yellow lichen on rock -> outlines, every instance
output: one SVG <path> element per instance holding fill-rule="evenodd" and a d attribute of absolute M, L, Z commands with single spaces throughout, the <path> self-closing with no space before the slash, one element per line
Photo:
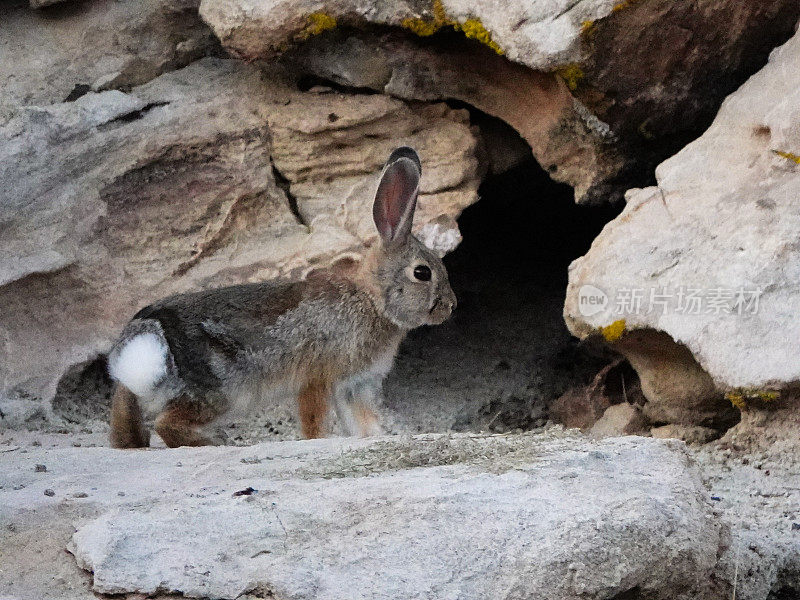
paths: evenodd
<path fill-rule="evenodd" d="M 450 25 L 454 25 L 456 21 L 450 20 L 448 16 L 445 8 L 443 4 L 442 0 L 433 0 L 433 15 L 435 20 L 443 25 L 447 24 Z"/>
<path fill-rule="evenodd" d="M 600 326 L 599 331 L 603 337 L 608 342 L 614 342 L 620 339 L 626 330 L 626 323 L 624 319 L 620 319 L 607 326 L 601 327 Z"/>
<path fill-rule="evenodd" d="M 295 37 L 296 40 L 301 41 L 320 34 L 328 30 L 334 29 L 337 25 L 336 19 L 332 16 L 323 12 L 315 12 L 307 15 L 307 24 Z"/>
<path fill-rule="evenodd" d="M 443 5 L 441 0 L 434 0 L 432 9 L 433 19 L 413 18 L 406 18 L 401 21 L 401 26 L 409 30 L 413 33 L 421 37 L 427 37 L 434 34 L 442 28 L 448 26 L 455 26 L 456 22 L 448 19 Z"/>
<path fill-rule="evenodd" d="M 406 29 L 407 29 L 419 37 L 427 37 L 435 33 L 440 30 L 442 26 L 434 21 L 429 21 L 419 18 L 406 18 L 401 21 L 401 26 Z"/>
<path fill-rule="evenodd" d="M 581 34 L 586 36 L 590 36 L 594 34 L 596 30 L 596 26 L 594 20 L 584 20 L 581 24 Z"/>
<path fill-rule="evenodd" d="M 578 87 L 580 81 L 584 78 L 584 74 L 580 66 L 574 63 L 572 63 L 556 69 L 556 74 L 560 76 L 570 90 L 575 91 Z"/>
<path fill-rule="evenodd" d="M 773 390 L 766 390 L 750 388 L 743 388 L 728 392 L 724 396 L 734 406 L 741 411 L 746 409 L 748 401 L 758 400 L 762 402 L 772 402 L 780 399 L 781 395 L 779 391 Z"/>
<path fill-rule="evenodd" d="M 794 162 L 800 165 L 800 155 L 785 151 L 773 150 L 772 152 L 777 155 L 781 157 Z"/>
<path fill-rule="evenodd" d="M 727 392 L 724 397 L 735 407 L 741 411 L 746 408 L 746 402 L 744 396 L 741 392 Z"/>
<path fill-rule="evenodd" d="M 466 20 L 463 24 L 455 25 L 455 28 L 461 30 L 467 38 L 473 39 L 487 46 L 501 56 L 504 52 L 497 43 L 493 41 L 491 34 L 478 19 L 471 18 Z"/>
<path fill-rule="evenodd" d="M 478 18 L 470 18 L 461 23 L 449 17 L 441 0 L 434 0 L 432 7 L 432 19 L 425 19 L 416 17 L 403 19 L 400 23 L 402 27 L 421 37 L 427 37 L 434 34 L 444 27 L 451 27 L 456 31 L 461 31 L 467 38 L 475 40 L 490 48 L 498 54 L 503 55 L 504 51 L 492 38 L 491 34 Z"/>
<path fill-rule="evenodd" d="M 612 7 L 612 12 L 618 12 L 625 9 L 629 8 L 635 4 L 639 2 L 639 0 L 624 0 L 616 4 Z"/>

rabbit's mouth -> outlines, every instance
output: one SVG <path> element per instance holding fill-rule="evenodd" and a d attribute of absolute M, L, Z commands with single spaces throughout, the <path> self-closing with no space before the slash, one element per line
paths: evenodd
<path fill-rule="evenodd" d="M 434 301 L 429 311 L 429 324 L 434 325 L 440 324 L 449 318 L 452 313 L 454 307 L 452 303 L 446 302 L 440 297 L 437 297 Z"/>

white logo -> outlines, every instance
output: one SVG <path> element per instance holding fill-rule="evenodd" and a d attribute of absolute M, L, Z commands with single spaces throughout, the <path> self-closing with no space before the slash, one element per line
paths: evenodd
<path fill-rule="evenodd" d="M 607 307 L 609 300 L 607 294 L 602 290 L 592 285 L 582 285 L 578 292 L 578 307 L 580 314 L 586 317 L 590 317 L 601 312 Z"/>

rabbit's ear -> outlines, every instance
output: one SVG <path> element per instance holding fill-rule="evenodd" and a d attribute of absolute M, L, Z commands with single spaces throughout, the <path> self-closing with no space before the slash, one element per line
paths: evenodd
<path fill-rule="evenodd" d="M 405 242 L 410 233 L 418 194 L 421 171 L 418 155 L 412 148 L 402 147 L 394 151 L 387 161 L 376 195 L 373 207 L 373 218 L 385 245 L 399 245 Z"/>

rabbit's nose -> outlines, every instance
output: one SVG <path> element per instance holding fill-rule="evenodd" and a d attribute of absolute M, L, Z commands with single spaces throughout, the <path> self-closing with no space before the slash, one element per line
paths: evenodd
<path fill-rule="evenodd" d="M 450 295 L 438 298 L 436 304 L 449 314 L 455 310 L 457 303 L 456 299 L 454 295 Z"/>
<path fill-rule="evenodd" d="M 450 312 L 454 311 L 457 306 L 457 299 L 454 293 L 450 290 L 442 297 L 441 301 L 442 305 L 447 308 Z"/>

